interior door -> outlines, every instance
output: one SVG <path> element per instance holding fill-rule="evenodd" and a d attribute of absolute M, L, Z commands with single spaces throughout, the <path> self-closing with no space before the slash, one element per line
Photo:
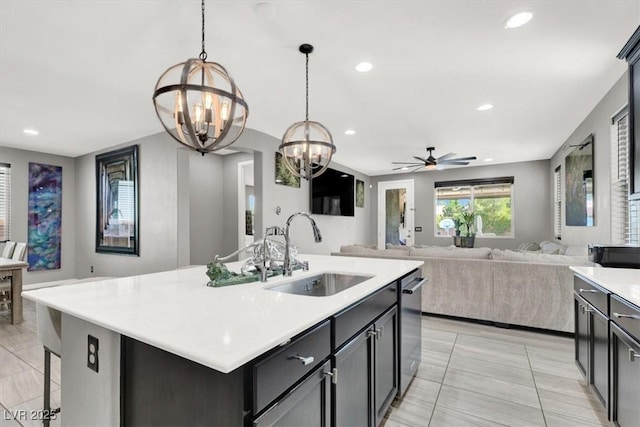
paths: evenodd
<path fill-rule="evenodd" d="M 414 180 L 399 180 L 397 181 L 386 181 L 378 183 L 378 248 L 384 249 L 387 244 L 412 246 L 414 242 Z"/>

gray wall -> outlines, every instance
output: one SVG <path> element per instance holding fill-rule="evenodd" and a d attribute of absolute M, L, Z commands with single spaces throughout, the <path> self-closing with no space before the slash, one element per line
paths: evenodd
<path fill-rule="evenodd" d="M 23 277 L 25 284 L 66 279 L 74 276 L 76 265 L 76 249 L 74 243 L 76 235 L 75 229 L 76 207 L 75 188 L 76 176 L 74 159 L 69 157 L 52 155 L 37 152 L 0 147 L 0 162 L 11 164 L 12 183 L 11 188 L 12 203 L 11 212 L 11 240 L 21 242 L 27 242 L 28 216 L 28 162 L 40 163 L 62 167 L 62 203 L 61 268 L 56 270 L 26 272 Z"/>
<path fill-rule="evenodd" d="M 615 84 L 592 111 L 560 147 L 550 160 L 548 173 L 550 177 L 548 191 L 551 207 L 554 203 L 553 174 L 558 165 L 562 165 L 561 182 L 563 206 L 562 219 L 562 243 L 569 245 L 585 245 L 589 243 L 610 243 L 611 239 L 610 216 L 611 160 L 611 126 L 613 116 L 628 104 L 628 73 L 625 73 Z M 590 133 L 594 133 L 594 177 L 595 187 L 594 194 L 595 226 L 589 227 L 565 226 L 564 202 L 565 194 L 565 157 L 570 153 L 572 149 L 562 150 L 562 146 L 580 144 Z M 551 209 L 547 215 L 553 220 L 553 213 Z"/>
<path fill-rule="evenodd" d="M 515 230 L 513 238 L 476 238 L 475 247 L 509 248 L 514 249 L 522 242 L 548 240 L 552 238 L 553 230 L 549 213 L 551 206 L 548 195 L 549 187 L 549 160 L 450 169 L 438 171 L 372 177 L 373 186 L 377 191 L 378 182 L 408 179 L 414 179 L 415 203 L 415 226 L 422 226 L 423 231 L 415 233 L 415 244 L 446 246 L 453 244 L 451 237 L 435 237 L 434 230 L 435 205 L 434 200 L 434 182 L 443 181 L 514 176 L 514 193 L 512 203 Z M 373 201 L 369 243 L 377 243 L 377 199 Z M 375 196 L 376 191 L 371 194 Z"/>
<path fill-rule="evenodd" d="M 231 253 L 238 249 L 238 205 L 239 201 L 238 184 L 238 163 L 246 161 L 254 161 L 253 153 L 238 153 L 236 154 L 226 155 L 223 160 L 224 166 L 223 181 L 224 185 L 224 189 L 222 201 L 223 209 L 223 228 L 222 250 L 216 253 L 222 255 L 226 255 Z"/>
<path fill-rule="evenodd" d="M 223 254 L 223 202 L 223 189 L 227 191 L 223 179 L 223 173 L 224 157 L 214 154 L 203 156 L 195 153 L 189 153 L 189 189 L 181 189 L 181 191 L 189 191 L 190 241 L 190 265 L 205 264 L 212 260 L 215 254 Z"/>
<path fill-rule="evenodd" d="M 76 198 L 77 214 L 75 243 L 77 252 L 76 277 L 81 278 L 91 276 L 90 267 L 94 266 L 94 276 L 126 276 L 174 269 L 179 266 L 178 257 L 179 247 L 184 247 L 178 240 L 178 171 L 180 146 L 165 133 L 160 133 L 123 144 L 117 147 L 129 146 L 135 144 L 139 144 L 139 163 L 140 237 L 140 256 L 101 254 L 95 252 L 96 193 L 95 174 L 95 155 L 101 152 L 110 151 L 116 147 L 76 158 Z"/>

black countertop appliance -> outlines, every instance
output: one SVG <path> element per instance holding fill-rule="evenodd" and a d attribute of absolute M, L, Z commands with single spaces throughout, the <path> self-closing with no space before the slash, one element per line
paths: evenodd
<path fill-rule="evenodd" d="M 640 269 L 640 245 L 612 245 L 590 244 L 588 246 L 588 253 L 590 261 L 597 263 L 604 267 L 631 268 Z"/>

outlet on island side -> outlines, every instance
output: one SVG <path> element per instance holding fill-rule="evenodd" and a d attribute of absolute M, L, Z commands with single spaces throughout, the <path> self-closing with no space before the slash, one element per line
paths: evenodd
<path fill-rule="evenodd" d="M 98 338 L 88 334 L 88 340 L 87 363 L 87 367 L 91 369 L 97 373 L 99 370 L 99 356 L 98 358 L 99 343 Z"/>
<path fill-rule="evenodd" d="M 94 273 L 94 266 L 90 266 L 90 273 Z"/>

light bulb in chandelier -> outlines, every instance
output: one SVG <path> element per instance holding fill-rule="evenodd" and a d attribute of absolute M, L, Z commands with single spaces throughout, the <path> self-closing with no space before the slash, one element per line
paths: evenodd
<path fill-rule="evenodd" d="M 164 128 L 175 140 L 191 149 L 203 154 L 225 148 L 234 143 L 244 130 L 248 114 L 248 107 L 241 92 L 222 65 L 212 62 L 206 62 L 207 55 L 204 46 L 204 0 L 202 0 L 202 50 L 198 58 L 192 58 L 182 63 L 173 66 L 163 73 L 157 82 L 153 97 L 156 113 Z"/>

